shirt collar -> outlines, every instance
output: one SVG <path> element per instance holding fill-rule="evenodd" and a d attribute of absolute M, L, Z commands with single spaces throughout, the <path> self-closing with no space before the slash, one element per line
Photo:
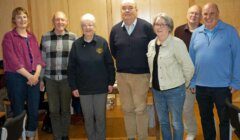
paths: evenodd
<path fill-rule="evenodd" d="M 186 31 L 190 31 L 189 28 L 188 24 L 185 24 L 184 29 Z"/>
<path fill-rule="evenodd" d="M 161 42 L 161 46 L 165 47 L 168 46 L 169 42 L 170 43 L 172 36 L 170 33 L 167 38 L 164 42 Z M 157 40 L 157 37 L 156 38 Z"/>
<path fill-rule="evenodd" d="M 84 45 L 92 43 L 96 43 L 97 42 L 97 38 L 95 34 L 94 35 L 94 36 L 91 42 L 86 42 L 84 39 L 84 34 L 82 37 L 82 41 L 83 43 L 82 44 Z"/>
<path fill-rule="evenodd" d="M 210 31 L 214 32 L 218 30 L 222 30 L 224 27 L 223 22 L 220 20 L 218 20 L 217 25 L 211 30 L 207 29 L 204 24 L 199 28 L 199 32 L 202 33 L 206 33 L 206 31 Z"/>
<path fill-rule="evenodd" d="M 135 26 L 137 22 L 137 19 L 133 20 L 135 21 L 129 26 Z M 124 27 L 125 25 L 124 21 L 123 20 L 121 27 Z"/>
<path fill-rule="evenodd" d="M 187 31 L 191 32 L 189 28 L 188 24 L 189 23 L 185 24 L 184 29 L 186 31 Z M 199 23 L 198 27 L 199 27 L 203 24 Z M 195 29 L 194 28 L 194 30 L 195 30 Z"/>
<path fill-rule="evenodd" d="M 62 36 L 69 34 L 68 30 L 66 28 L 65 31 L 63 35 Z M 54 27 L 51 31 L 52 34 L 57 36 L 59 35 L 55 35 L 57 34 L 53 31 L 55 30 Z"/>

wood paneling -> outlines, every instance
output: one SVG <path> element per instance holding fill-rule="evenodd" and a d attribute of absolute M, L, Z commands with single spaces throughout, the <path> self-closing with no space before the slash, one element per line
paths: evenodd
<path fill-rule="evenodd" d="M 80 26 L 80 19 L 82 15 L 86 13 L 90 13 L 94 15 L 96 19 L 96 33 L 101 36 L 102 36 L 106 39 L 108 39 L 108 25 L 107 20 L 108 22 L 107 15 L 107 4 L 106 0 L 89 0 L 85 1 L 79 0 L 68 0 L 69 4 L 69 19 L 70 23 L 69 26 L 71 30 L 79 35 L 81 35 L 82 34 Z"/>
<path fill-rule="evenodd" d="M 175 0 L 167 0 L 169 1 L 163 0 L 151 0 L 151 17 L 152 21 L 154 17 L 157 13 L 161 12 L 164 12 L 168 14 L 173 19 L 174 23 L 174 28 L 182 24 L 186 23 L 186 16 L 187 10 L 189 6 L 189 1 L 187 0 L 179 0 L 181 1 Z"/>
<path fill-rule="evenodd" d="M 234 26 L 240 33 L 240 18 L 239 14 L 240 12 L 240 0 L 195 0 L 195 3 L 201 6 L 202 6 L 208 2 L 213 2 L 217 4 L 219 8 L 220 13 L 220 17 L 223 21 L 228 23 Z"/>
<path fill-rule="evenodd" d="M 151 22 L 150 8 L 151 4 L 150 6 L 150 0 L 137 0 L 138 16 L 139 17 L 144 19 L 150 22 Z M 112 18 L 113 24 L 115 24 L 121 21 L 121 0 L 112 0 Z"/>
<path fill-rule="evenodd" d="M 30 0 L 31 4 L 30 3 L 31 9 L 33 32 L 37 37 L 39 41 L 42 35 L 53 28 L 52 23 L 52 18 L 53 14 L 57 11 L 63 11 L 69 18 L 68 9 L 68 2 L 65 0 Z"/>

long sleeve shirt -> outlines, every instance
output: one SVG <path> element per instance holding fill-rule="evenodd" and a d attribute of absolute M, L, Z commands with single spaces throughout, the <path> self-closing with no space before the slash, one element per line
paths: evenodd
<path fill-rule="evenodd" d="M 76 39 L 77 38 L 75 34 L 66 30 L 65 29 L 65 33 L 62 35 L 56 35 L 54 32 L 54 28 L 53 30 L 48 32 L 44 35 L 42 37 L 41 42 L 42 56 L 44 60 L 46 63 L 46 67 L 43 69 L 42 70 L 40 78 L 46 77 L 53 80 L 57 80 L 67 79 L 67 73 L 68 59 L 72 44 Z"/>
<path fill-rule="evenodd" d="M 207 30 L 204 25 L 195 30 L 192 36 L 190 44 L 190 55 L 195 66 L 195 71 L 193 79 L 191 81 L 191 87 L 195 87 L 196 85 L 200 86 L 213 87 L 226 87 L 230 86 L 236 89 L 240 89 L 240 41 L 239 36 L 237 30 L 233 27 L 219 20 L 217 24 L 212 31 Z"/>

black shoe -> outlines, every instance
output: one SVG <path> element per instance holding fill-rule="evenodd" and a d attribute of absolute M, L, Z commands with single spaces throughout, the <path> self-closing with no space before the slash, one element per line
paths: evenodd
<path fill-rule="evenodd" d="M 62 140 L 69 140 L 69 137 L 68 136 L 64 136 L 63 135 Z"/>
<path fill-rule="evenodd" d="M 44 126 L 40 129 L 43 131 L 48 133 L 52 133 L 52 128 L 48 126 Z"/>

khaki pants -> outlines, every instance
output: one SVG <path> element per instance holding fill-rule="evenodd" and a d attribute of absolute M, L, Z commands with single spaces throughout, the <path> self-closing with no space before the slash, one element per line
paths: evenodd
<path fill-rule="evenodd" d="M 183 112 L 184 124 L 185 130 L 187 133 L 188 134 L 193 135 L 197 135 L 197 126 L 195 114 L 194 109 L 194 104 L 196 96 L 196 94 L 192 94 L 190 90 L 188 88 L 186 91 L 186 95 L 185 99 Z"/>
<path fill-rule="evenodd" d="M 148 114 L 146 109 L 147 105 L 146 101 L 147 95 L 149 88 L 149 74 L 137 74 L 121 73 L 117 73 L 117 80 L 118 88 L 120 95 L 120 99 L 122 106 L 122 107 L 124 114 L 125 127 L 127 134 L 128 138 L 135 138 L 136 134 L 138 135 L 138 139 L 141 140 L 146 140 L 148 136 Z"/>

